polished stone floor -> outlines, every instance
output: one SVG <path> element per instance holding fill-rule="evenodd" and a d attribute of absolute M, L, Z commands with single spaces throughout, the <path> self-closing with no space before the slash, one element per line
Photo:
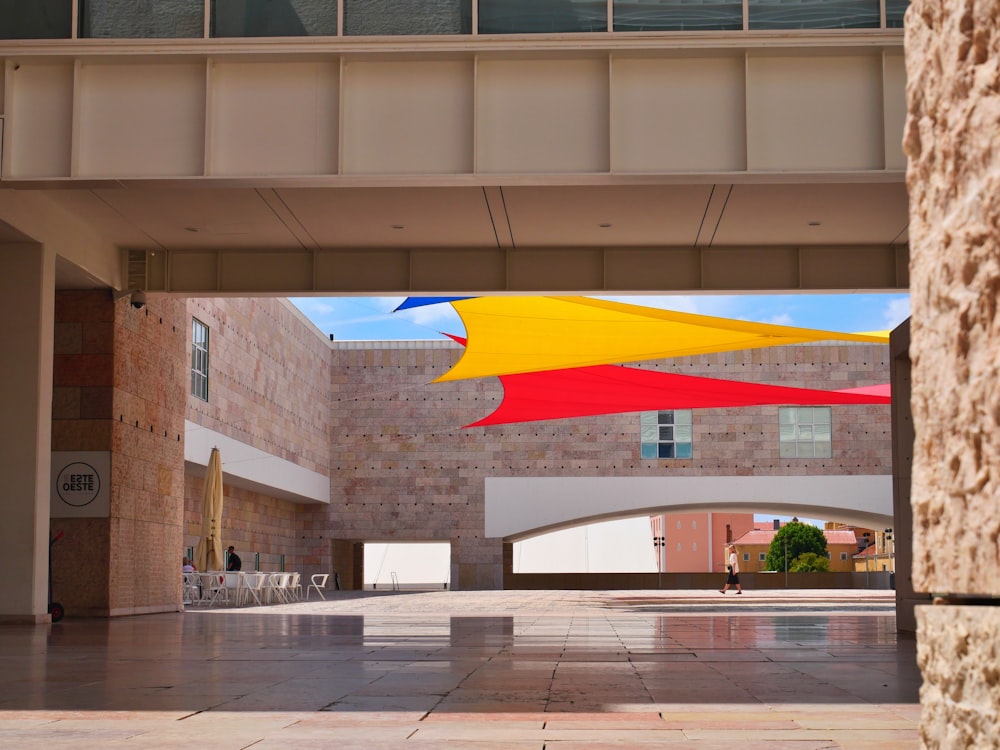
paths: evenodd
<path fill-rule="evenodd" d="M 890 596 L 874 592 L 748 592 L 742 596 L 700 592 L 507 592 L 333 593 L 327 601 L 238 610 L 211 610 L 104 620 L 70 619 L 51 626 L 0 627 L 0 746 L 4 748 L 312 748 L 523 748 L 571 750 L 653 746 L 733 749 L 918 748 L 919 683 L 914 640 L 897 637 Z"/>

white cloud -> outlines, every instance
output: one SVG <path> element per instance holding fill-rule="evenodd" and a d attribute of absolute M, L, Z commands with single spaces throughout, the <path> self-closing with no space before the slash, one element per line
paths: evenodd
<path fill-rule="evenodd" d="M 892 329 L 896 327 L 910 316 L 910 300 L 908 294 L 907 296 L 895 299 L 889 301 L 883 312 L 883 318 L 888 329 Z"/>
<path fill-rule="evenodd" d="M 404 318 L 417 325 L 426 326 L 434 326 L 444 322 L 454 327 L 455 323 L 461 328 L 463 328 L 458 315 L 450 303 L 438 303 L 409 309 L 395 314 Z"/>
<path fill-rule="evenodd" d="M 783 312 L 773 316 L 764 322 L 774 325 L 785 326 L 794 326 L 795 324 L 791 315 Z"/>

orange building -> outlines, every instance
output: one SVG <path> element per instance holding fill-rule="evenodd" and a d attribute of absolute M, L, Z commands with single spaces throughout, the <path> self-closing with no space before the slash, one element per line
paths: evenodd
<path fill-rule="evenodd" d="M 754 515 L 750 513 L 695 512 L 691 513 L 674 513 L 654 516 L 650 518 L 657 557 L 658 570 L 662 572 L 721 572 L 725 570 L 726 545 L 754 527 Z"/>
<path fill-rule="evenodd" d="M 741 572 L 758 572 L 766 570 L 765 561 L 772 542 L 778 530 L 774 528 L 766 529 L 756 528 L 738 538 L 734 543 L 737 548 Z M 854 558 L 858 550 L 858 543 L 853 531 L 840 529 L 836 530 L 824 529 L 823 533 L 826 538 L 831 572 L 850 572 L 855 570 Z M 724 552 L 723 550 L 720 554 L 720 562 Z"/>

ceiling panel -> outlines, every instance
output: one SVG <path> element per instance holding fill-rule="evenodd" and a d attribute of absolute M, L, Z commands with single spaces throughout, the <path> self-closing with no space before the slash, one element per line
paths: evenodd
<path fill-rule="evenodd" d="M 668 245 L 691 246 L 695 244 L 701 220 L 712 190 L 712 184 L 701 185 L 510 187 L 502 189 L 515 245 L 519 247 L 598 246 L 645 246 Z"/>
<path fill-rule="evenodd" d="M 498 245 L 482 187 L 372 188 L 297 188 L 275 190 L 319 247 L 488 247 Z"/>
<path fill-rule="evenodd" d="M 129 225 L 165 249 L 219 248 L 251 248 L 256 249 L 301 247 L 301 243 L 256 191 L 249 188 L 227 189 L 176 189 L 141 188 L 137 189 L 96 190 L 94 194 L 127 221 Z M 112 228 L 116 243 L 122 235 L 120 229 Z"/>
<path fill-rule="evenodd" d="M 908 204 L 905 184 L 898 183 L 827 184 L 735 185 L 726 206 L 712 245 L 809 245 L 886 244 L 902 242 L 908 219 Z"/>

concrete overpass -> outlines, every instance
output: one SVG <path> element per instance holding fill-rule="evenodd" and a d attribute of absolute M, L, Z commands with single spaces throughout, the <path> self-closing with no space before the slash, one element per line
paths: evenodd
<path fill-rule="evenodd" d="M 512 541 L 589 522 L 641 515 L 694 511 L 725 511 L 819 518 L 853 524 L 866 528 L 882 528 L 893 524 L 892 477 L 885 476 L 829 476 L 579 477 L 495 477 L 486 479 L 486 535 Z"/>

